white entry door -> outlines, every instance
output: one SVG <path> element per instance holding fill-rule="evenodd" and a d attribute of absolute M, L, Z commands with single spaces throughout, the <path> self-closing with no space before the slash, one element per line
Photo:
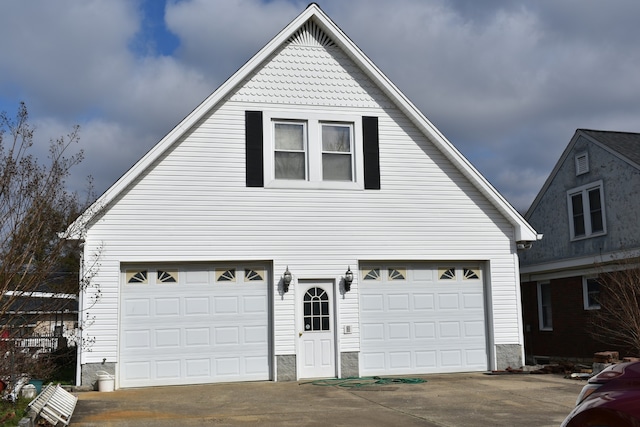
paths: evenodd
<path fill-rule="evenodd" d="M 333 299 L 333 287 L 331 283 L 301 283 L 297 290 L 298 330 L 298 361 L 298 377 L 303 378 L 323 378 L 336 376 L 335 359 Z"/>

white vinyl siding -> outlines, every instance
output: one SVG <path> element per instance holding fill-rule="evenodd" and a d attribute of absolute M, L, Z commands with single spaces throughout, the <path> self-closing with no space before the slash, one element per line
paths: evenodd
<path fill-rule="evenodd" d="M 438 151 L 399 114 L 392 119 L 380 116 L 382 190 L 378 191 L 318 191 L 245 188 L 244 179 L 243 120 L 246 106 L 227 104 L 150 169 L 144 179 L 124 194 L 88 232 L 87 253 L 104 241 L 105 250 L 96 282 L 101 283 L 102 300 L 91 313 L 99 313 L 87 334 L 99 330 L 92 352 L 83 354 L 83 362 L 115 359 L 119 260 L 130 262 L 147 261 L 274 260 L 275 284 L 287 265 L 296 277 L 330 277 L 339 279 L 349 265 L 356 265 L 359 259 L 388 259 L 391 253 L 395 259 L 419 260 L 442 259 L 487 259 L 491 264 L 492 305 L 496 343 L 519 343 L 516 272 L 512 254 L 513 228 Z M 289 293 L 275 299 L 275 354 L 292 354 L 294 350 L 294 331 L 290 321 L 295 284 Z M 357 277 L 351 291 L 339 300 L 340 317 L 344 323 L 357 324 Z M 343 336 L 341 351 L 358 351 L 358 328 L 352 334 Z M 412 130 L 408 136 L 402 129 Z"/>
<path fill-rule="evenodd" d="M 85 250 L 85 259 L 103 244 L 104 250 L 94 282 L 100 284 L 101 299 L 89 312 L 94 318 L 83 333 L 91 342 L 91 352 L 82 352 L 82 363 L 117 362 L 117 345 L 120 262 L 154 262 L 269 261 L 273 263 L 274 355 L 295 354 L 294 305 L 297 279 L 331 279 L 339 282 L 349 265 L 353 270 L 360 260 L 484 260 L 488 265 L 486 281 L 490 289 L 489 315 L 492 344 L 521 344 L 517 267 L 513 226 L 430 141 L 361 74 L 361 79 L 342 82 L 345 93 L 338 97 L 320 96 L 318 102 L 344 115 L 359 117 L 366 115 L 379 117 L 381 189 L 373 191 L 336 189 L 280 188 L 248 188 L 245 184 L 244 112 L 248 110 L 273 111 L 283 107 L 268 100 L 288 102 L 287 94 L 265 88 L 258 97 L 239 90 L 232 99 L 216 107 L 119 196 L 88 229 Z M 356 273 L 350 293 L 336 296 L 339 321 L 337 347 L 342 352 L 359 351 L 358 302 L 359 277 Z M 289 292 L 281 296 L 277 285 L 287 265 L 294 276 Z M 342 325 L 353 325 L 352 333 L 344 335 Z M 312 113 L 319 112 L 309 107 L 300 107 Z M 351 70 L 342 75 L 357 75 Z M 85 301 L 95 292 L 90 289 Z"/>

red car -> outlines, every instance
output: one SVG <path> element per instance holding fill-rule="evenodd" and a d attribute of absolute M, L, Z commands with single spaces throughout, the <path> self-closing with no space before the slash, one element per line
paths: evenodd
<path fill-rule="evenodd" d="M 563 422 L 562 427 L 602 426 L 615 427 L 640 427 L 640 362 L 626 362 L 610 366 L 590 379 L 579 395 L 574 409 Z"/>

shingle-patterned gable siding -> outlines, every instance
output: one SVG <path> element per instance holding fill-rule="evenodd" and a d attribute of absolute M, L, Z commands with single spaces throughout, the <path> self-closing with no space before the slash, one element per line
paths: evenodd
<path fill-rule="evenodd" d="M 289 44 L 271 58 L 267 64 L 243 83 L 242 87 L 231 96 L 231 101 L 246 102 L 264 102 L 276 104 L 305 105 L 332 107 L 360 107 L 369 108 L 390 107 L 391 103 L 362 71 L 337 47 L 323 47 Z"/>

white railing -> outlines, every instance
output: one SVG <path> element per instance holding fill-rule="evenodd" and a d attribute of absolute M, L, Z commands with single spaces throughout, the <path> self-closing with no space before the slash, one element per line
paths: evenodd
<path fill-rule="evenodd" d="M 8 347 L 12 344 L 17 348 L 28 349 L 39 353 L 44 352 L 54 352 L 59 348 L 62 337 L 50 335 L 52 336 L 33 336 L 27 337 L 5 338 L 0 338 L 0 348 L 4 347 L 3 344 Z"/>

